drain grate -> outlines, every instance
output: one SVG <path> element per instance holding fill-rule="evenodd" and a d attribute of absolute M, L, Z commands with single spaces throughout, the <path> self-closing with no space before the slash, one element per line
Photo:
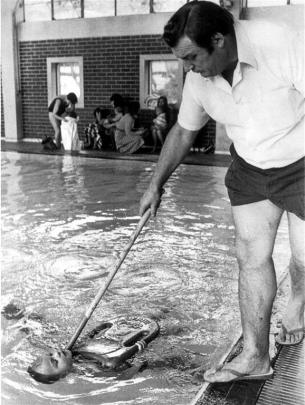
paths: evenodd
<path fill-rule="evenodd" d="M 257 401 L 255 405 L 305 405 L 305 364 L 304 360 L 305 356 L 305 345 L 303 340 L 300 344 L 293 346 L 283 346 L 274 366 L 275 373 L 273 379 L 266 381 Z"/>

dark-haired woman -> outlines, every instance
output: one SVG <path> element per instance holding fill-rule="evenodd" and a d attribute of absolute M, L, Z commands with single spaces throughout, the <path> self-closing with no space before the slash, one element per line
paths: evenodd
<path fill-rule="evenodd" d="M 110 102 L 113 109 L 119 107 L 123 110 L 125 105 L 125 101 L 123 97 L 119 94 L 117 93 L 113 93 L 110 97 Z"/>
<path fill-rule="evenodd" d="M 134 127 L 135 120 L 139 111 L 140 107 L 139 102 L 131 102 L 126 107 L 127 111 L 123 117 L 118 121 L 116 125 L 115 136 L 115 141 L 117 150 L 121 153 L 132 154 L 139 150 L 144 143 L 144 139 L 143 138 L 146 132 L 146 129 L 139 129 L 135 130 Z"/>
<path fill-rule="evenodd" d="M 78 101 L 77 96 L 72 92 L 67 95 L 63 95 L 55 97 L 50 104 L 48 108 L 49 114 L 49 119 L 52 126 L 54 130 L 54 137 L 57 149 L 60 149 L 61 145 L 61 136 L 60 129 L 61 121 L 64 121 L 67 114 L 75 110 L 75 106 Z"/>
<path fill-rule="evenodd" d="M 160 96 L 157 102 L 157 105 L 155 110 L 156 116 L 152 124 L 151 129 L 151 133 L 153 141 L 153 146 L 152 152 L 153 154 L 156 150 L 158 139 L 163 147 L 164 141 L 169 128 L 170 116 L 170 109 L 168 105 L 167 96 Z"/>

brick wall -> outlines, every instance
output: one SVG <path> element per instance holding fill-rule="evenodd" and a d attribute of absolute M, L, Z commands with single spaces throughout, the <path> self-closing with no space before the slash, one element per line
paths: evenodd
<path fill-rule="evenodd" d="M 84 126 L 92 120 L 92 113 L 96 106 L 109 107 L 109 98 L 112 93 L 119 93 L 130 99 L 139 100 L 139 54 L 156 54 L 169 53 L 169 50 L 158 35 L 146 35 L 144 36 L 101 37 L 95 38 L 83 38 L 56 40 L 21 42 L 20 47 L 21 86 L 23 103 L 23 125 L 25 138 L 38 138 L 45 134 L 52 134 L 52 129 L 48 121 L 47 102 L 47 68 L 46 57 L 54 57 L 83 56 L 84 70 L 84 96 L 85 108 L 77 110 L 80 115 L 79 131 L 83 131 Z M 206 127 L 210 127 L 209 133 L 213 132 L 213 122 Z M 149 113 L 142 112 L 143 117 L 148 117 Z"/>

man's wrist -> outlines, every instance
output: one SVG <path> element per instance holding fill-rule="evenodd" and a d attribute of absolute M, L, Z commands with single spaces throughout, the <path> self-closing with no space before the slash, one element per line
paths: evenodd
<path fill-rule="evenodd" d="M 149 187 L 150 191 L 152 191 L 154 193 L 160 193 L 162 189 L 162 185 L 158 182 L 156 181 L 152 181 Z"/>

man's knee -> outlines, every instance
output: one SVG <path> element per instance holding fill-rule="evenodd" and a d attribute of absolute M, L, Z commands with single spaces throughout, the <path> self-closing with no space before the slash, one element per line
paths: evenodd
<path fill-rule="evenodd" d="M 236 254 L 238 262 L 241 268 L 260 268 L 264 263 L 272 261 L 272 255 L 273 247 L 259 238 L 251 237 L 250 235 L 246 237 L 237 236 L 235 245 L 236 247 Z"/>

